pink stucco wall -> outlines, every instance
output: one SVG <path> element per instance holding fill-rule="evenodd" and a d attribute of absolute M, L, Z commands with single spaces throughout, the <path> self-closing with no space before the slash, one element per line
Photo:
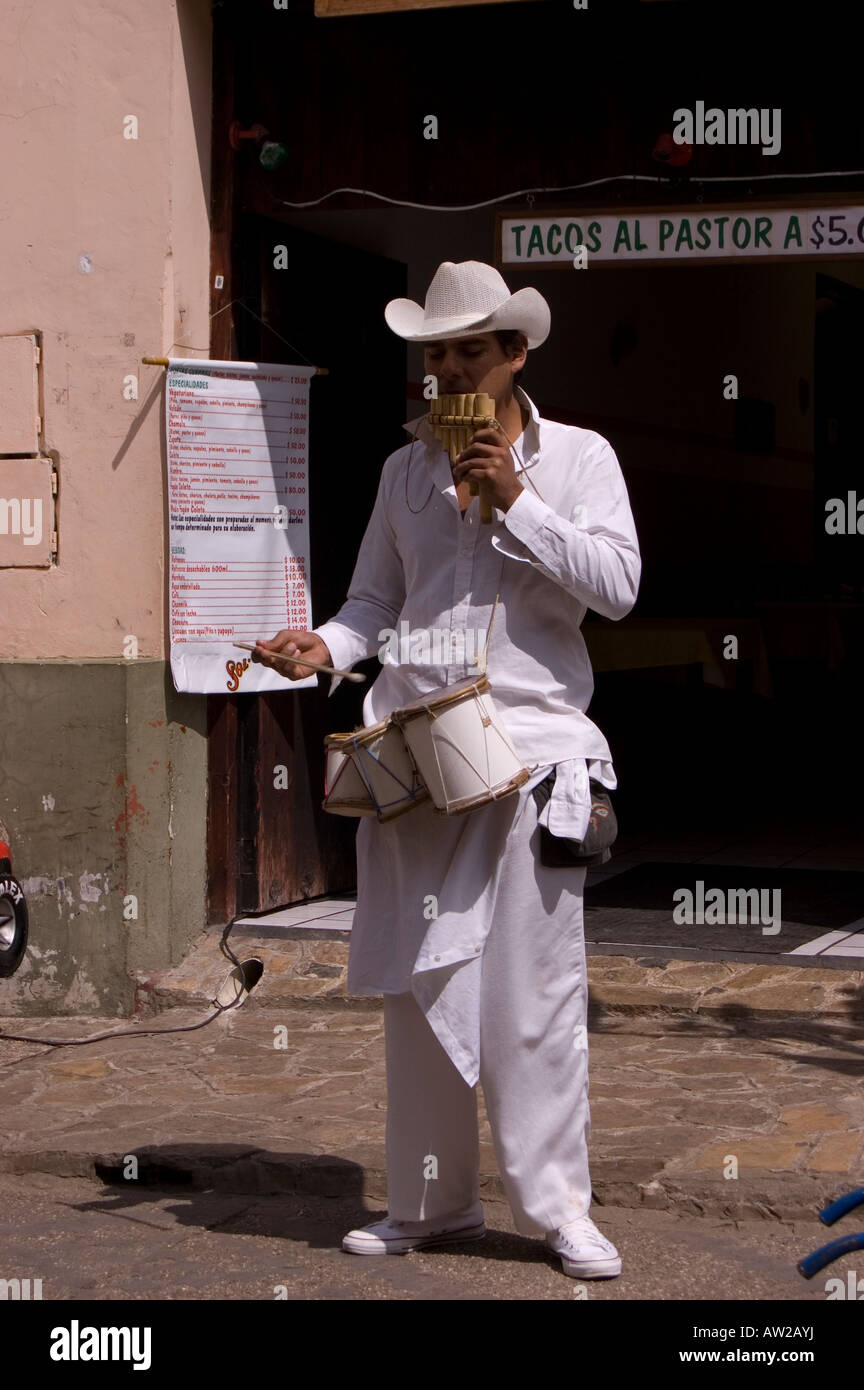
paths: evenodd
<path fill-rule="evenodd" d="M 164 451 L 160 427 L 164 369 L 141 364 L 142 355 L 209 356 L 209 243 L 211 83 L 210 0 L 39 0 L 5 0 L 0 52 L 0 159 L 4 207 L 0 222 L 0 334 L 43 332 L 44 442 L 58 460 L 59 562 L 49 570 L 4 569 L 1 659 L 120 659 L 126 633 L 137 636 L 140 657 L 164 657 Z M 138 376 L 138 400 L 124 400 L 124 377 Z M 124 139 L 124 123 L 130 115 L 138 120 L 138 139 Z"/>

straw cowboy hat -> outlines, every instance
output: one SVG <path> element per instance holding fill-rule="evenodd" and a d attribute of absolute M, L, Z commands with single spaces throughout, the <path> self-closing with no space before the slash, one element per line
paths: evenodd
<path fill-rule="evenodd" d="M 548 303 L 536 289 L 525 288 L 511 294 L 503 278 L 494 267 L 474 260 L 458 263 L 444 262 L 438 268 L 429 286 L 424 307 L 406 297 L 389 301 L 384 311 L 387 324 L 399 336 L 411 342 L 423 343 L 449 338 L 463 338 L 498 330 L 520 330 L 526 335 L 529 349 L 540 346 L 548 336 L 551 316 Z"/>

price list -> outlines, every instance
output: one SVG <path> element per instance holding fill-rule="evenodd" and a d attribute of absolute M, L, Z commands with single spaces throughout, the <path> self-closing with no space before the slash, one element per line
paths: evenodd
<path fill-rule="evenodd" d="M 196 362 L 169 359 L 166 410 L 171 549 L 170 572 L 171 663 L 178 691 L 293 689 L 318 684 L 314 676 L 291 683 L 232 644 L 272 638 L 281 628 L 308 630 L 312 625 L 309 594 L 308 489 L 308 444 L 309 380 L 315 369 L 273 364 Z"/>

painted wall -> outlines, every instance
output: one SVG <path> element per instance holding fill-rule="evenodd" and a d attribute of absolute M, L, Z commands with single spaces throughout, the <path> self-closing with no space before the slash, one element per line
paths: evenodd
<path fill-rule="evenodd" d="M 0 227 L 4 290 L 0 302 L 0 334 L 43 331 L 44 443 L 58 454 L 60 563 L 44 572 L 8 571 L 4 574 L 4 658 L 120 658 L 125 634 L 136 634 L 141 656 L 163 656 L 164 606 L 160 415 L 163 369 L 139 364 L 146 354 L 208 356 L 209 54 L 207 0 L 155 0 L 144 7 L 129 0 L 50 1 L 5 7 L 4 27 L 17 37 L 0 50 L 5 119 L 0 121 L 5 211 Z M 124 377 L 139 375 L 139 400 L 124 400 Z M 138 122 L 138 139 L 123 138 L 131 116 Z"/>
<path fill-rule="evenodd" d="M 5 8 L 0 67 L 4 215 L 0 220 L 0 334 L 42 334 L 43 451 L 54 458 L 58 479 L 58 561 L 48 569 L 4 569 L 0 656 L 0 837 L 7 840 L 31 910 L 31 949 L 18 974 L 0 983 L 0 1012 L 125 1012 L 135 996 L 132 971 L 175 963 L 205 924 L 206 698 L 176 695 L 166 663 L 164 370 L 140 364 L 142 355 L 209 356 L 209 232 L 211 113 L 211 22 L 209 1 L 47 0 L 37 6 L 11 1 Z M 138 380 L 138 399 L 126 399 L 129 376 Z M 137 897 L 134 917 L 126 897 Z"/>

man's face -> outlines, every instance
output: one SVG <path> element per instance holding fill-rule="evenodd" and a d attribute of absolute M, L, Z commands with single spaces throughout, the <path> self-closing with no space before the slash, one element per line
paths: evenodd
<path fill-rule="evenodd" d="M 484 333 L 468 338 L 448 339 L 426 344 L 424 350 L 424 364 L 425 374 L 437 377 L 437 394 L 460 394 L 472 392 L 485 392 L 493 396 L 498 403 L 508 398 L 512 391 L 512 377 L 524 364 L 527 353 L 523 347 L 511 360 L 502 350 L 494 333 Z"/>

